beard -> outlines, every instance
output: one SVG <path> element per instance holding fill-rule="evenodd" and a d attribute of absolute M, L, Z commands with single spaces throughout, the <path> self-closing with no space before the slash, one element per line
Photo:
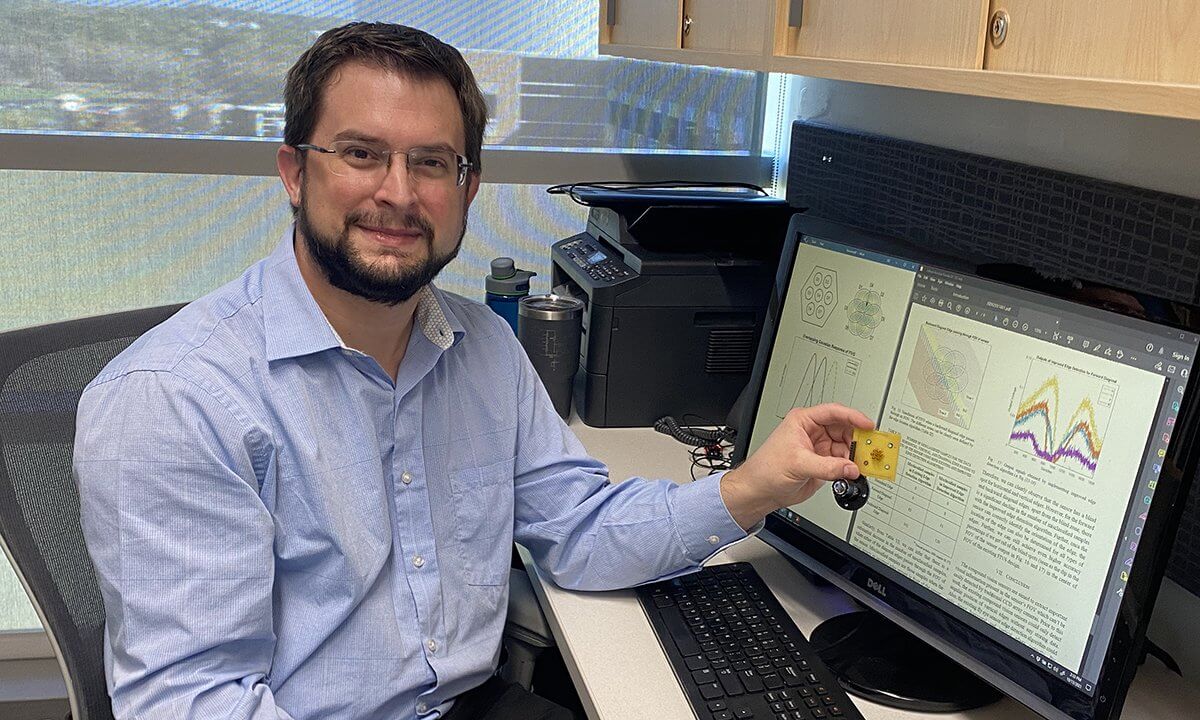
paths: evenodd
<path fill-rule="evenodd" d="M 453 248 L 440 256 L 434 252 L 435 233 L 431 223 L 420 214 L 408 212 L 397 216 L 357 211 L 347 215 L 342 231 L 336 238 L 316 231 L 308 220 L 305 203 L 303 199 L 296 211 L 296 226 L 303 236 L 308 252 L 334 287 L 370 301 L 393 307 L 408 300 L 423 287 L 432 282 L 444 267 L 458 255 L 465 234 L 467 217 L 464 211 L 462 228 Z M 359 223 L 370 226 L 396 226 L 418 229 L 423 236 L 427 250 L 425 259 L 414 266 L 386 267 L 385 262 L 373 263 L 365 259 L 360 251 L 351 246 L 349 235 L 351 227 Z M 389 252 L 393 257 L 400 258 L 399 253 Z"/>

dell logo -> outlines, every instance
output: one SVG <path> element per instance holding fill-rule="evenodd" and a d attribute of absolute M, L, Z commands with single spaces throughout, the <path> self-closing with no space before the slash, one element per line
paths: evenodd
<path fill-rule="evenodd" d="M 887 593 L 886 588 L 882 583 L 871 578 L 867 578 L 866 582 L 868 589 L 880 596 L 886 598 Z"/>

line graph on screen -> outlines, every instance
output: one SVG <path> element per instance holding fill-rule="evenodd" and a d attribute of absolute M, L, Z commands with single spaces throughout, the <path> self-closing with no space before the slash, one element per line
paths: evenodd
<path fill-rule="evenodd" d="M 1031 363 L 1009 438 L 1009 444 L 1046 462 L 1088 477 L 1094 477 L 1101 455 L 1105 435 L 1118 389 L 1117 384 L 1088 374 L 1052 366 L 1034 359 Z"/>

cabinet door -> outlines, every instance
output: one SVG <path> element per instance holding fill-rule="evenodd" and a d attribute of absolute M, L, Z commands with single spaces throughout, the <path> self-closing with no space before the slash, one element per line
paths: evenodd
<path fill-rule="evenodd" d="M 683 0 L 601 0 L 600 17 L 602 44 L 620 45 L 652 48 L 677 49 L 681 48 L 682 6 Z"/>
<path fill-rule="evenodd" d="M 684 0 L 684 24 L 683 47 L 688 49 L 752 54 L 764 53 L 771 13 L 770 3 L 774 0 Z"/>
<path fill-rule="evenodd" d="M 1048 2 L 1044 0 L 994 0 L 992 11 L 1004 10 L 1009 17 L 1004 42 L 995 48 L 988 41 L 985 62 L 986 69 L 1060 76 L 1119 79 L 1200 85 L 1200 4 L 1195 0 L 1090 0 L 1086 2 Z"/>
<path fill-rule="evenodd" d="M 866 61 L 898 64 L 977 69 L 982 66 L 984 33 L 990 0 L 777 0 L 776 53 L 785 56 Z"/>

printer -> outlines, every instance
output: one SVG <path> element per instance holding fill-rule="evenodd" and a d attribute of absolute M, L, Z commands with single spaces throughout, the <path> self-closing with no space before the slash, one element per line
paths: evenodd
<path fill-rule="evenodd" d="M 662 416 L 672 416 L 683 425 L 724 424 L 728 411 L 749 379 L 788 222 L 795 211 L 782 199 L 768 197 L 758 191 L 699 188 L 619 188 L 579 185 L 570 187 L 573 199 L 590 207 L 586 231 L 553 244 L 551 252 L 553 290 L 585 301 L 579 367 L 574 387 L 575 410 L 586 424 L 597 427 L 651 426 Z"/>

